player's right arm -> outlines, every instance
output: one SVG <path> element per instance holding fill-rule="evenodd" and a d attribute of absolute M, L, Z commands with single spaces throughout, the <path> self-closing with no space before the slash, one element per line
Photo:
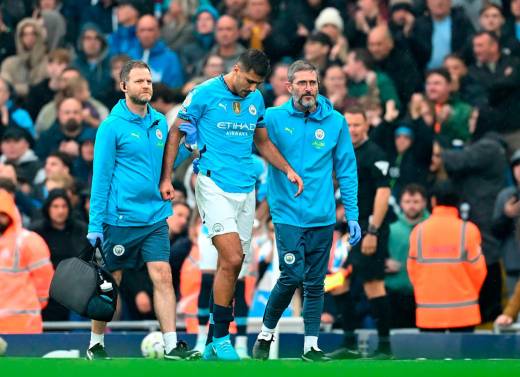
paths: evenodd
<path fill-rule="evenodd" d="M 108 122 L 104 122 L 97 131 L 94 149 L 93 172 L 91 194 L 88 233 L 102 233 L 102 225 L 107 206 L 109 192 L 115 164 L 117 138 L 115 130 L 115 125 Z"/>
<path fill-rule="evenodd" d="M 167 141 L 164 152 L 163 158 L 160 187 L 160 192 L 163 200 L 174 200 L 174 191 L 172 183 L 172 177 L 173 165 L 179 150 L 179 144 L 182 136 L 179 128 L 180 124 L 185 122 L 182 118 L 177 118 L 171 127 L 168 133 Z"/>

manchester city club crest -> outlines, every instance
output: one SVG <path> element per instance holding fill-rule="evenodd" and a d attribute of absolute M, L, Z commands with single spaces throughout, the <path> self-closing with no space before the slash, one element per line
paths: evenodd
<path fill-rule="evenodd" d="M 125 251 L 125 247 L 124 246 L 119 244 L 120 245 L 115 245 L 113 248 L 113 254 L 118 257 L 123 255 Z"/>
<path fill-rule="evenodd" d="M 252 104 L 251 104 L 248 109 L 250 114 L 254 116 L 258 113 L 257 112 L 256 107 Z"/>
<path fill-rule="evenodd" d="M 163 135 L 161 130 L 160 129 L 156 129 L 156 137 L 160 140 L 164 139 L 163 138 Z"/>
<path fill-rule="evenodd" d="M 292 253 L 286 253 L 284 257 L 284 261 L 287 265 L 291 265 L 294 264 L 295 260 L 296 259 L 294 254 Z"/>
<path fill-rule="evenodd" d="M 315 138 L 318 140 L 323 140 L 325 136 L 325 132 L 321 129 L 317 129 L 315 132 Z"/>
<path fill-rule="evenodd" d="M 222 232 L 224 231 L 224 227 L 223 225 L 219 223 L 215 223 L 213 226 L 213 232 L 217 234 Z"/>
<path fill-rule="evenodd" d="M 241 110 L 241 106 L 240 102 L 233 102 L 232 105 L 233 110 L 236 114 L 240 114 Z"/>

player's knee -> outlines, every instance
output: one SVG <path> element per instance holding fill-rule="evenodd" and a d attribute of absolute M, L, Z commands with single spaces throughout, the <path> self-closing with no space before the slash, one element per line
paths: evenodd
<path fill-rule="evenodd" d="M 222 270 L 231 271 L 237 274 L 239 273 L 242 266 L 243 259 L 243 255 L 238 253 L 236 254 L 228 255 L 226 258 L 220 261 L 220 267 Z"/>

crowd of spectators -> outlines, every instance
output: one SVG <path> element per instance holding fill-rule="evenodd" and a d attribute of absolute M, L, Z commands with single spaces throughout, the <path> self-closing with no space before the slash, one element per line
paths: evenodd
<path fill-rule="evenodd" d="M 150 65 L 155 90 L 151 104 L 172 123 L 184 98 L 193 87 L 207 79 L 227 72 L 247 47 L 264 50 L 271 59 L 272 73 L 261 88 L 267 107 L 280 105 L 290 99 L 285 86 L 288 64 L 302 57 L 315 65 L 321 73 L 320 90 L 342 114 L 351 106 L 363 106 L 370 124 L 370 138 L 387 153 L 392 193 L 389 216 L 392 223 L 389 247 L 387 290 L 410 298 L 413 290 L 406 277 L 406 246 L 399 241 L 409 235 L 412 225 L 428 216 L 430 188 L 439 181 L 451 179 L 466 206 L 464 215 L 480 229 L 487 274 L 479 296 L 482 322 L 494 321 L 502 312 L 503 274 L 509 296 L 520 278 L 519 202 L 520 172 L 520 113 L 514 106 L 520 102 L 520 0 L 163 0 L 2 0 L 0 4 L 0 186 L 14 195 L 24 226 L 37 232 L 48 244 L 54 268 L 62 259 L 78 254 L 85 245 L 93 155 L 97 127 L 122 96 L 118 75 L 127 59 L 143 60 Z M 175 172 L 176 201 L 174 219 L 170 220 L 173 268 L 178 299 L 182 296 L 181 268 L 196 246 L 199 226 L 194 201 L 192 171 L 189 161 Z M 137 319 L 152 316 L 151 286 L 142 273 L 124 278 L 122 292 L 127 305 L 122 317 Z M 268 238 L 268 215 L 262 204 L 255 233 L 255 251 L 264 248 Z M 70 314 L 52 301 L 44 311 L 44 320 L 67 320 Z M 323 318 L 333 322 L 336 310 L 330 301 Z M 412 318 L 413 304 L 409 298 L 401 314 Z M 342 236 L 345 220 L 338 216 L 336 240 Z M 399 316 L 392 323 L 414 327 L 413 319 L 402 321 Z M 418 209 L 409 203 L 416 196 L 422 205 Z"/>

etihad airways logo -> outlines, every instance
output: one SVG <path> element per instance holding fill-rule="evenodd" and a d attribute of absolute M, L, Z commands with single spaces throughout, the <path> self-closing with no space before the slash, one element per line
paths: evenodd
<path fill-rule="evenodd" d="M 233 136 L 249 136 L 251 132 L 254 132 L 256 128 L 256 123 L 228 122 L 218 122 L 217 125 L 218 129 L 226 130 L 226 135 Z"/>

